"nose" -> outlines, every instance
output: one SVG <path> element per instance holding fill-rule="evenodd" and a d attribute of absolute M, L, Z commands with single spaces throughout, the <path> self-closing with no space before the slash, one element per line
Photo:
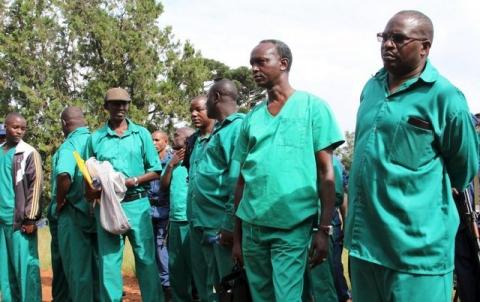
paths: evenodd
<path fill-rule="evenodd" d="M 257 65 L 258 64 L 255 64 L 251 65 L 252 74 L 253 73 L 254 73 L 258 71 L 259 69 Z"/>

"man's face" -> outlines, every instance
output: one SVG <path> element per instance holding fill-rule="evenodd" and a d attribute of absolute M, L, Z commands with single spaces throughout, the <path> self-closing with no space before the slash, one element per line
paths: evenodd
<path fill-rule="evenodd" d="M 13 117 L 7 121 L 5 125 L 6 133 L 6 141 L 13 144 L 16 144 L 20 142 L 24 136 L 26 131 L 26 122 L 23 118 L 17 117 Z"/>
<path fill-rule="evenodd" d="M 278 80 L 283 72 L 287 69 L 288 61 L 280 58 L 275 46 L 271 43 L 261 43 L 253 49 L 251 53 L 250 62 L 251 68 L 253 75 L 255 81 L 258 86 L 269 89 L 279 82 Z"/>
<path fill-rule="evenodd" d="M 210 122 L 210 121 L 207 115 L 206 100 L 204 99 L 196 99 L 191 102 L 190 108 L 191 118 L 193 125 L 197 128 L 204 128 L 208 126 Z"/>
<path fill-rule="evenodd" d="M 181 130 L 182 129 L 177 129 L 174 134 L 173 143 L 173 148 L 174 150 L 178 150 L 184 148 L 187 137 L 186 132 Z"/>
<path fill-rule="evenodd" d="M 105 104 L 105 109 L 109 112 L 110 118 L 110 120 L 119 122 L 123 121 L 126 117 L 129 107 L 129 102 L 125 101 L 107 101 Z"/>
<path fill-rule="evenodd" d="M 152 135 L 152 140 L 153 138 L 154 145 L 158 153 L 164 151 L 168 144 L 168 139 L 167 135 L 164 134 L 159 132 L 154 132 Z"/>
<path fill-rule="evenodd" d="M 417 19 L 404 15 L 396 15 L 389 21 L 384 30 L 384 32 L 389 38 L 381 42 L 381 54 L 384 66 L 390 73 L 397 75 L 403 75 L 413 70 L 420 65 L 423 64 L 427 57 L 430 46 L 430 42 L 424 37 L 420 35 L 419 28 L 420 25 Z"/>

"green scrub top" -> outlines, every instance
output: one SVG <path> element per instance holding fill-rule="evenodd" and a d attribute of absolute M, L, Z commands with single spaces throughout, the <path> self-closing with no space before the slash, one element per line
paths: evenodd
<path fill-rule="evenodd" d="M 463 94 L 443 77 L 428 61 L 420 77 L 408 80 L 395 93 L 389 93 L 386 69 L 382 69 L 368 81 L 362 92 L 357 118 L 354 156 L 349 179 L 349 205 L 345 233 L 345 241 L 351 256 L 403 272 L 422 274 L 445 274 L 454 269 L 454 240 L 459 221 L 458 214 L 452 196 L 451 187 L 463 190 L 475 175 L 478 164 L 477 139 L 468 108 Z"/>
<path fill-rule="evenodd" d="M 236 213 L 239 218 L 251 224 L 282 229 L 290 229 L 308 218 L 318 214 L 319 206 L 315 153 L 330 147 L 335 148 L 343 142 L 343 137 L 332 112 L 326 102 L 307 92 L 295 91 L 289 98 L 281 110 L 276 116 L 272 116 L 268 110 L 266 101 L 258 105 L 249 112 L 242 125 L 235 153 L 235 159 L 241 164 L 241 173 L 245 181 L 243 196 Z"/>
<path fill-rule="evenodd" d="M 150 134 L 147 129 L 136 124 L 127 119 L 128 129 L 120 136 L 108 126 L 108 121 L 105 126 L 93 133 L 89 142 L 87 152 L 88 157 L 92 156 L 101 161 L 109 161 L 115 170 L 122 173 L 127 177 L 137 177 L 149 172 L 161 173 L 162 167 L 157 152 L 155 148 Z M 147 190 L 144 185 L 132 188 L 128 188 L 127 194 L 141 193 Z"/>
<path fill-rule="evenodd" d="M 187 215 L 186 211 L 187 205 L 188 181 L 188 172 L 186 167 L 182 166 L 180 161 L 179 165 L 174 168 L 172 172 L 170 186 L 169 190 L 170 210 L 169 219 L 172 221 L 187 221 Z"/>
<path fill-rule="evenodd" d="M 12 174 L 13 168 L 12 169 L 13 159 L 16 148 L 11 148 L 5 153 L 0 147 L 0 223 L 8 225 L 12 225 L 13 223 L 15 203 L 15 194 L 13 184 L 13 178 Z"/>
<path fill-rule="evenodd" d="M 65 173 L 69 175 L 72 182 L 69 191 L 66 196 L 68 203 L 85 214 L 89 214 L 89 205 L 84 196 L 84 183 L 82 174 L 78 168 L 72 152 L 77 151 L 84 160 L 86 157 L 86 150 L 87 142 L 90 136 L 89 128 L 83 127 L 79 127 L 68 135 L 66 139 L 58 149 L 56 159 L 54 170 L 55 179 L 60 174 Z"/>
<path fill-rule="evenodd" d="M 220 228 L 229 231 L 233 231 L 233 197 L 235 188 L 239 173 L 239 167 L 238 162 L 233 161 L 233 155 L 241 125 L 245 115 L 241 113 L 234 113 L 229 116 L 223 121 L 216 125 L 205 147 L 203 155 L 198 157 L 197 167 L 190 172 L 189 177 L 189 186 L 191 187 L 192 207 L 192 216 L 190 220 L 194 227 Z"/>
<path fill-rule="evenodd" d="M 190 183 L 190 175 L 195 174 L 196 169 L 198 169 L 198 165 L 200 161 L 200 159 L 204 154 L 205 148 L 209 140 L 210 134 L 208 134 L 202 137 L 197 130 L 197 138 L 192 149 L 190 156 L 190 165 L 189 172 L 188 183 Z M 187 202 L 187 218 L 190 222 L 192 218 L 193 202 L 192 198 L 193 198 L 192 186 L 188 185 Z"/>

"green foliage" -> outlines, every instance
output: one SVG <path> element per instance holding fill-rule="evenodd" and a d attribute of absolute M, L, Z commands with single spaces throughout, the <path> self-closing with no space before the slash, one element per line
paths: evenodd
<path fill-rule="evenodd" d="M 0 0 L 0 116 L 5 116 L 8 112 L 17 111 L 26 117 L 28 129 L 25 140 L 38 149 L 44 161 L 46 191 L 45 198 L 49 200 L 49 181 L 51 156 L 63 141 L 60 122 L 61 111 L 67 106 L 74 105 L 81 107 L 86 114 L 88 124 L 93 131 L 106 121 L 107 116 L 103 108 L 105 91 L 110 87 L 119 86 L 127 89 L 132 99 L 129 115 L 132 120 L 145 126 L 151 130 L 161 128 L 172 131 L 175 122 L 189 120 L 189 101 L 196 96 L 206 93 L 206 84 L 219 77 L 233 79 L 238 85 L 242 102 L 247 103 L 262 93 L 255 85 L 248 68 L 244 67 L 233 69 L 217 61 L 203 58 L 190 42 L 182 43 L 176 40 L 170 27 L 158 28 L 158 21 L 163 11 L 161 3 L 154 0 Z"/>
<path fill-rule="evenodd" d="M 351 132 L 347 131 L 345 133 L 345 143 L 335 150 L 335 154 L 340 158 L 342 163 L 347 171 L 350 171 L 351 166 L 353 158 L 354 142 L 355 136 L 355 132 Z"/>

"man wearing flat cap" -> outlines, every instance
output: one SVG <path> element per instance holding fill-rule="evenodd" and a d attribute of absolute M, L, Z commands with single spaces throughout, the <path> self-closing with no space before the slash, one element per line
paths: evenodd
<path fill-rule="evenodd" d="M 150 134 L 148 130 L 134 123 L 126 117 L 131 101 L 129 94 L 125 89 L 117 87 L 108 90 L 105 97 L 104 108 L 109 114 L 109 119 L 105 126 L 93 133 L 88 144 L 88 154 L 100 161 L 109 161 L 115 170 L 124 174 L 126 178 L 125 184 L 127 188 L 127 192 L 121 204 L 131 226 L 130 230 L 125 233 L 131 243 L 135 259 L 135 269 L 140 288 L 143 301 L 165 301 L 155 261 L 153 234 L 150 216 L 150 204 L 148 200 L 146 187 L 150 181 L 159 178 L 162 168 Z M 122 279 L 121 268 L 124 245 L 124 236 L 111 234 L 103 229 L 99 223 L 97 225 L 99 252 L 100 288 L 100 295 L 101 301 L 122 301 Z M 86 193 L 90 199 L 96 195 L 91 191 Z M 97 220 L 99 212 L 97 207 Z"/>

